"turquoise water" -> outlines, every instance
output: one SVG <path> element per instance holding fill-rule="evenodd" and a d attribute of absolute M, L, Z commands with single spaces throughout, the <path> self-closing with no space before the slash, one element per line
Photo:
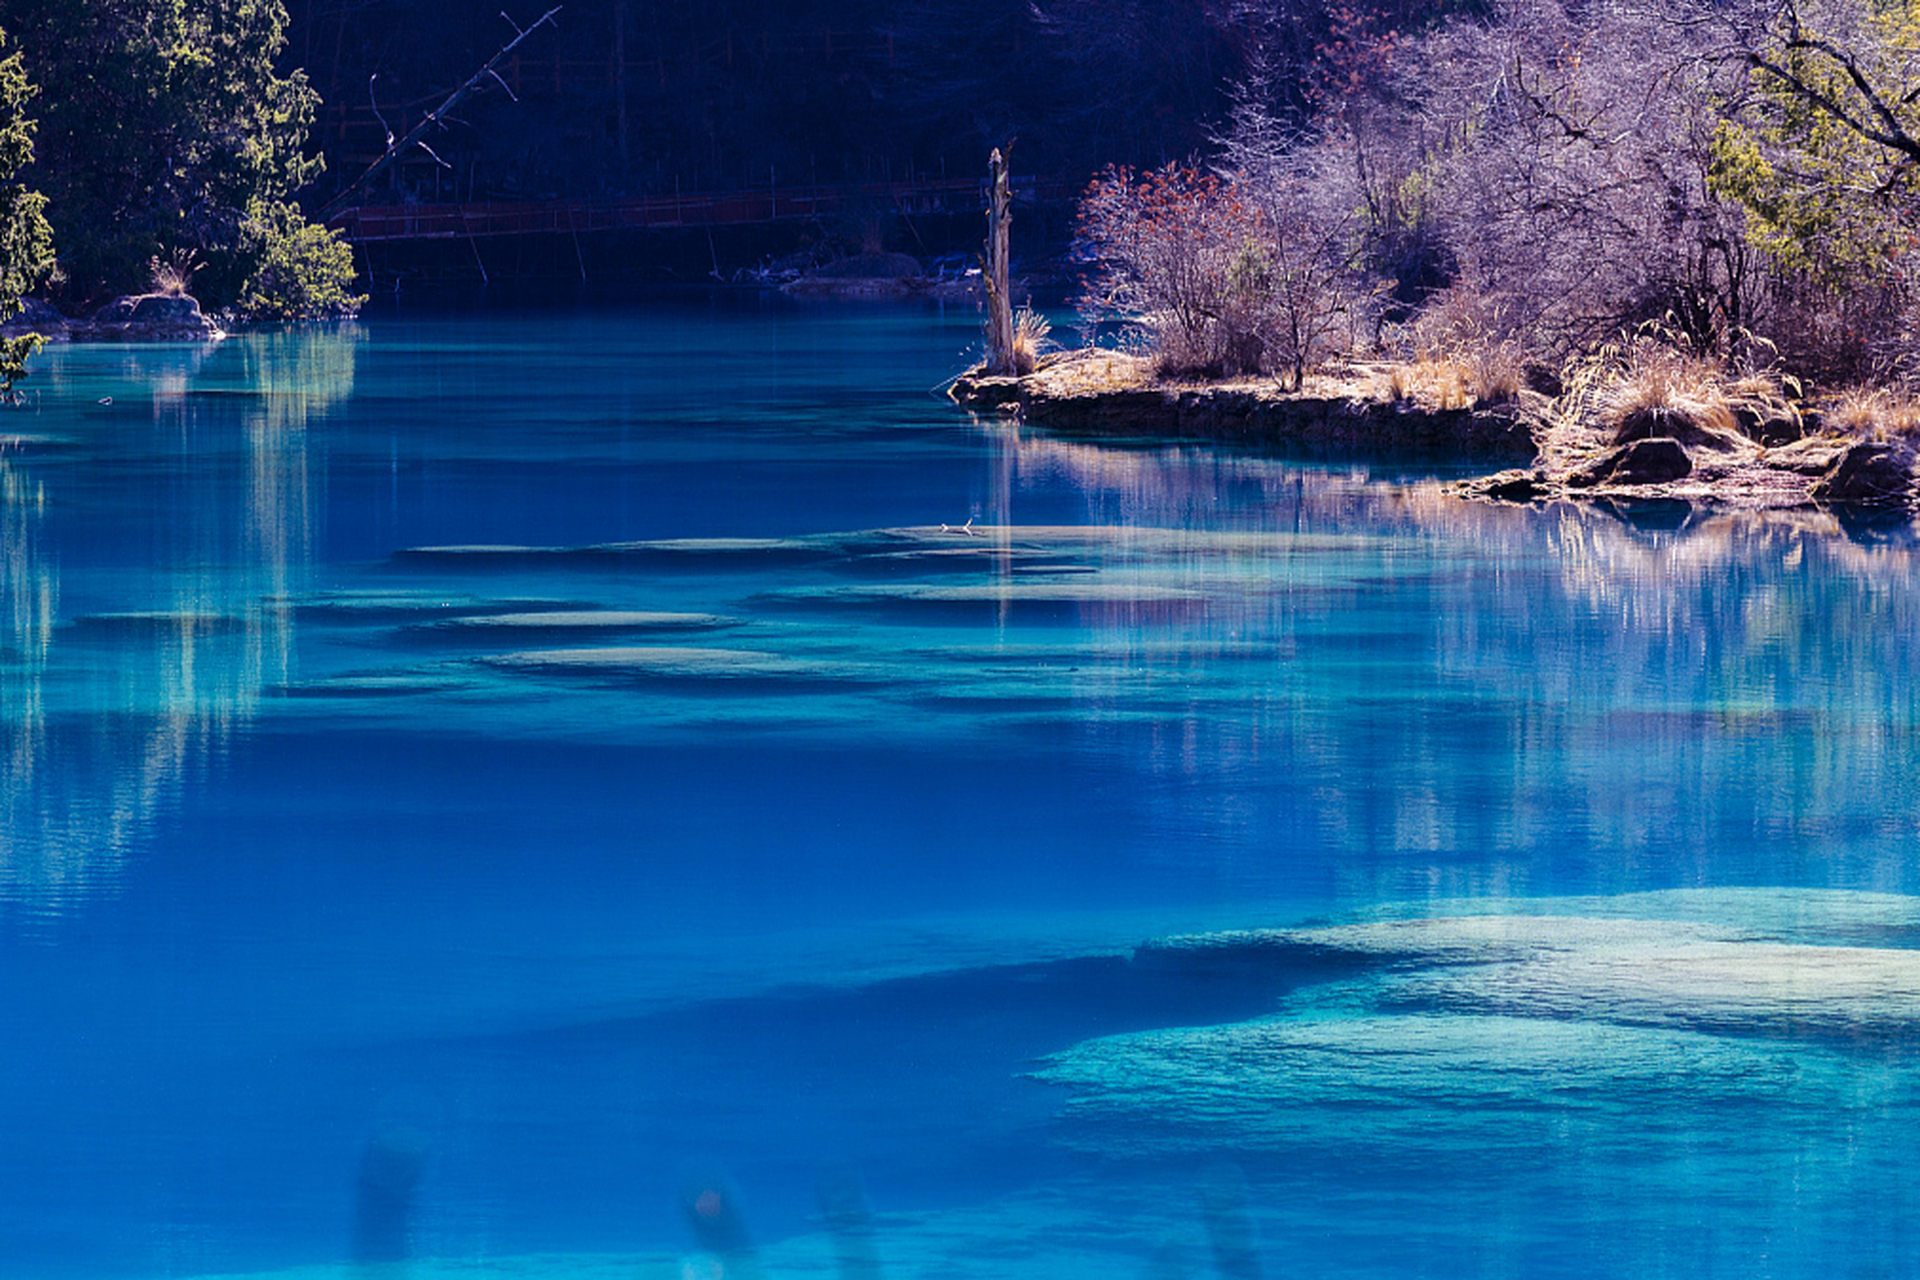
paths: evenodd
<path fill-rule="evenodd" d="M 1920 974 L 1916 544 L 1910 525 L 1828 515 L 1470 506 L 1411 468 L 1178 446 L 1064 441 L 960 413 L 936 393 L 977 342 L 972 313 L 679 300 L 623 311 L 384 313 L 338 331 L 238 336 L 210 348 L 77 346 L 42 354 L 0 460 L 0 1274 L 32 1277 L 789 1275 L 1904 1276 L 1920 1274 L 1920 1193 L 1911 1188 Z"/>

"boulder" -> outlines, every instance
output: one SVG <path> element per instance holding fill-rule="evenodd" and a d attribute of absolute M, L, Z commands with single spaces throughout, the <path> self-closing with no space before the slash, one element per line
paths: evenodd
<path fill-rule="evenodd" d="M 1668 438 L 1681 445 L 1727 453 L 1751 452 L 1753 444 L 1736 431 L 1714 424 L 1700 414 L 1682 406 L 1662 405 L 1636 409 L 1622 420 L 1613 438 L 1613 444 L 1623 445 L 1642 440 Z M 1728 424 L 1734 421 L 1727 415 Z"/>
<path fill-rule="evenodd" d="M 1522 382 L 1529 390 L 1555 400 L 1565 393 L 1565 382 L 1561 371 L 1551 366 L 1535 362 L 1529 362 L 1522 369 Z"/>
<path fill-rule="evenodd" d="M 1568 477 L 1567 484 L 1577 487 L 1660 484 L 1683 478 L 1692 472 L 1692 460 L 1678 440 L 1670 437 L 1654 437 L 1634 440 L 1606 452 L 1588 466 Z"/>
<path fill-rule="evenodd" d="M 1768 466 L 1806 476 L 1818 477 L 1827 474 L 1836 464 L 1850 446 L 1848 441 L 1828 436 L 1810 436 L 1768 449 L 1764 461 Z"/>
<path fill-rule="evenodd" d="M 1516 469 L 1502 471 L 1469 483 L 1467 491 L 1493 500 L 1518 502 L 1529 502 L 1551 494 L 1552 488 L 1542 472 Z"/>
<path fill-rule="evenodd" d="M 22 311 L 0 323 L 0 336 L 14 337 L 36 332 L 54 341 L 64 341 L 69 335 L 68 321 L 57 309 L 43 299 L 28 297 L 22 299 Z"/>
<path fill-rule="evenodd" d="M 1735 420 L 1742 434 L 1766 448 L 1773 448 L 1801 440 L 1805 434 L 1802 422 L 1799 417 L 1787 411 L 1773 410 L 1765 413 L 1748 405 L 1734 408 Z"/>
<path fill-rule="evenodd" d="M 1863 505 L 1911 504 L 1914 494 L 1913 453 L 1904 447 L 1883 443 L 1862 442 L 1851 445 L 1812 487 L 1811 496 L 1821 502 Z"/>
<path fill-rule="evenodd" d="M 782 286 L 782 291 L 792 295 L 851 298 L 893 298 L 911 295 L 925 290 L 929 284 L 918 261 L 908 255 L 896 253 L 866 253 L 824 265 Z"/>
<path fill-rule="evenodd" d="M 190 295 L 142 295 L 134 300 L 129 320 L 137 323 L 166 325 L 186 325 L 203 323 L 203 318 L 199 303 Z"/>
<path fill-rule="evenodd" d="M 809 274 L 815 278 L 828 279 L 905 279 L 922 277 L 924 273 L 920 263 L 914 258 L 903 253 L 873 252 L 855 255 L 818 267 Z"/>
<path fill-rule="evenodd" d="M 88 320 L 74 324 L 72 336 L 76 339 L 102 341 L 197 341 L 221 338 L 224 334 L 213 321 L 202 313 L 198 301 L 189 295 L 149 294 L 118 297 L 97 310 Z"/>

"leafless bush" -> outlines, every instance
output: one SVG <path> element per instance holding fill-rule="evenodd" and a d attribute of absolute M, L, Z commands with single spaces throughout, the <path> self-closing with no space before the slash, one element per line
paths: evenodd
<path fill-rule="evenodd" d="M 1362 273 L 1368 249 L 1357 187 L 1357 148 L 1351 133 L 1340 128 L 1318 137 L 1291 137 L 1281 125 L 1243 112 L 1227 157 L 1242 175 L 1240 183 L 1259 212 L 1266 239 L 1259 267 L 1265 338 L 1270 366 L 1299 388 L 1306 372 L 1332 356 L 1353 350 L 1368 324 L 1368 305 L 1378 290 Z"/>
<path fill-rule="evenodd" d="M 1361 291 L 1354 268 L 1358 242 L 1354 214 L 1328 182 L 1329 158 L 1305 150 L 1297 156 L 1259 160 L 1256 170 L 1228 177 L 1172 166 L 1143 175 L 1112 169 L 1093 184 L 1081 209 L 1081 246 L 1101 264 L 1087 299 L 1093 309 L 1132 315 L 1151 332 L 1162 372 L 1231 375 L 1274 372 L 1298 389 L 1307 370 L 1337 351 L 1352 348 Z"/>
<path fill-rule="evenodd" d="M 1265 357 L 1263 322 L 1266 229 L 1262 216 L 1238 184 L 1191 168 L 1171 165 L 1139 176 L 1124 168 L 1110 169 L 1094 180 L 1080 208 L 1080 244 L 1100 265 L 1086 301 L 1093 310 L 1132 316 L 1149 331 L 1163 372 L 1230 374 L 1256 372 Z"/>
<path fill-rule="evenodd" d="M 1903 280 L 1838 290 L 1798 273 L 1775 273 L 1765 329 L 1778 348 L 1783 362 L 1811 381 L 1827 386 L 1875 383 L 1910 383 L 1916 378 L 1916 308 Z"/>

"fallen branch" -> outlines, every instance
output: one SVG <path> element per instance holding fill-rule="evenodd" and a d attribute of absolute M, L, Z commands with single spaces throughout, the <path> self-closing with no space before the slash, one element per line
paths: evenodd
<path fill-rule="evenodd" d="M 561 6 L 555 6 L 523 30 L 516 26 L 517 36 L 504 46 L 481 68 L 450 94 L 440 106 L 427 113 L 416 126 L 399 139 L 393 139 L 390 130 L 387 150 L 364 172 L 323 207 L 321 215 L 324 220 L 341 211 L 353 196 L 389 167 L 410 148 L 421 144 L 431 130 L 442 125 L 444 117 L 466 99 L 486 87 L 490 79 L 514 96 L 496 70 L 535 30 L 553 21 Z"/>

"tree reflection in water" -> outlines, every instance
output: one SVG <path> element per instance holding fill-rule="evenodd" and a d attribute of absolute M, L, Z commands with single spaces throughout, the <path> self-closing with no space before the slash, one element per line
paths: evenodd
<path fill-rule="evenodd" d="M 236 337 L 218 349 L 189 349 L 178 362 L 154 367 L 130 350 L 120 368 L 150 396 L 152 431 L 190 492 L 174 509 L 193 523 L 170 542 L 183 553 L 149 575 L 150 604 L 137 610 L 69 616 L 62 613 L 60 559 L 47 549 L 44 527 L 49 504 L 61 502 L 61 471 L 0 455 L 0 581 L 10 651 L 0 663 L 0 713 L 5 719 L 0 784 L 0 899 L 54 915 L 115 882 L 121 862 L 192 773 L 227 748 L 235 732 L 257 716 L 263 691 L 285 684 L 295 668 L 291 595 L 306 586 L 313 558 L 315 493 L 307 428 L 310 415 L 352 395 L 359 330 L 344 326 Z M 230 466 L 201 466 L 208 437 L 223 441 L 237 429 L 228 403 L 235 382 L 245 398 L 235 446 L 245 474 L 236 511 Z M 48 396 L 87 389 L 65 385 L 56 366 Z"/>
<path fill-rule="evenodd" d="M 1331 847 L 1354 849 L 1384 882 L 1347 886 L 1360 901 L 1412 892 L 1482 896 L 1524 892 L 1537 851 L 1591 859 L 1603 879 L 1612 863 L 1669 857 L 1683 879 L 1734 844 L 1802 861 L 1815 845 L 1836 883 L 1893 858 L 1913 827 L 1896 800 L 1916 765 L 1916 666 L 1906 639 L 1920 624 L 1920 567 L 1911 520 L 1814 509 L 1638 511 L 1564 502 L 1540 509 L 1457 501 L 1432 479 L 1380 484 L 1365 467 L 1341 472 L 1198 448 L 1118 449 L 995 429 L 1004 503 L 992 523 L 1015 523 L 1021 490 L 1069 481 L 1084 493 L 1090 520 L 1112 528 L 1113 547 L 1208 595 L 1208 612 L 1143 628 L 1137 615 L 1115 621 L 1102 642 L 1128 650 L 1130 663 L 1178 667 L 1188 698 L 1154 729 L 1150 766 L 1167 781 L 1168 822 L 1229 833 L 1298 822 Z M 1212 680 L 1238 667 L 1227 688 Z"/>

